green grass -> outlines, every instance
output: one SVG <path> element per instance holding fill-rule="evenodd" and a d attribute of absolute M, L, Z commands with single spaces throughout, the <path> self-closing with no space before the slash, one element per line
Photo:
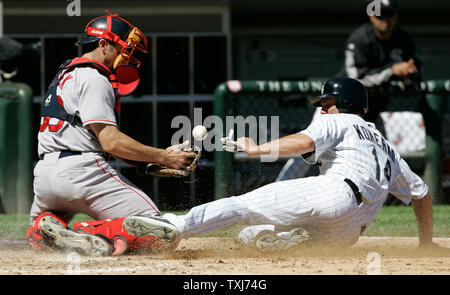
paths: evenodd
<path fill-rule="evenodd" d="M 418 236 L 417 224 L 413 210 L 411 206 L 384 206 L 372 225 L 365 231 L 364 236 L 405 236 L 403 237 Z M 0 214 L 0 238 L 19 239 L 24 238 L 27 228 L 28 230 L 29 215 L 10 215 Z M 450 205 L 433 206 L 434 218 L 434 237 L 450 237 Z M 219 230 L 215 232 L 204 235 L 201 237 L 235 237 L 244 226 L 236 225 Z M 90 220 L 91 218 L 83 214 L 79 214 L 71 221 L 70 225 L 77 221 Z M 173 212 L 178 214 L 186 212 Z"/>
<path fill-rule="evenodd" d="M 372 225 L 368 228 L 364 234 L 364 236 L 398 236 L 409 237 L 418 235 L 418 230 L 416 218 L 412 206 L 384 206 Z M 450 237 L 450 206 L 448 205 L 433 206 L 434 232 L 434 237 Z"/>

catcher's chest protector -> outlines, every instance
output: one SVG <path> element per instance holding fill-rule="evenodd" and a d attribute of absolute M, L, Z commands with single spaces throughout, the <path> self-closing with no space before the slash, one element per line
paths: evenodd
<path fill-rule="evenodd" d="M 59 67 L 58 72 L 52 81 L 46 93 L 44 101 L 42 102 L 41 111 L 41 117 L 47 117 L 56 118 L 65 121 L 74 126 L 83 126 L 80 117 L 76 114 L 68 114 L 64 109 L 62 99 L 57 94 L 57 88 L 61 83 L 66 73 L 70 72 L 77 67 L 90 67 L 96 69 L 101 74 L 107 77 L 114 89 L 117 90 L 115 79 L 115 75 L 104 65 L 94 60 L 86 58 L 76 58 L 72 60 L 68 60 Z M 116 94 L 115 111 L 117 122 L 119 122 L 120 108 L 120 98 L 115 90 Z"/>

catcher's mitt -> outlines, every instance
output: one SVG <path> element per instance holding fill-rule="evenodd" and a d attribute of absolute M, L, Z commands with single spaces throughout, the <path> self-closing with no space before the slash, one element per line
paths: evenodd
<path fill-rule="evenodd" d="M 175 177 L 180 178 L 185 177 L 191 174 L 197 167 L 197 163 L 201 157 L 201 152 L 198 148 L 198 150 L 192 150 L 196 155 L 192 162 L 188 167 L 181 169 L 168 168 L 168 167 L 161 165 L 157 163 L 140 163 L 136 166 L 138 171 L 138 174 L 143 175 L 151 175 L 157 177 Z"/>

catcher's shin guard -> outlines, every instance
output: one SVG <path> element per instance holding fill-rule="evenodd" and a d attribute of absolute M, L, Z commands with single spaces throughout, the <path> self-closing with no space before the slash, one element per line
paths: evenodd
<path fill-rule="evenodd" d="M 42 219 L 46 217 L 52 217 L 60 223 L 64 227 L 66 227 L 68 222 L 68 218 L 61 214 L 57 214 L 49 212 L 43 212 L 34 220 L 33 225 L 29 227 L 26 233 L 26 239 L 31 248 L 35 250 L 48 250 L 53 251 L 56 247 L 53 239 L 43 234 L 39 228 L 39 224 Z"/>
<path fill-rule="evenodd" d="M 174 249 L 178 245 L 179 239 L 179 234 L 175 227 L 163 219 L 155 217 L 132 216 L 127 218 L 119 218 L 111 220 L 101 220 L 78 222 L 74 224 L 73 228 L 77 231 L 97 235 L 109 240 L 113 247 L 113 251 L 112 255 L 121 255 L 128 251 L 166 251 Z"/>

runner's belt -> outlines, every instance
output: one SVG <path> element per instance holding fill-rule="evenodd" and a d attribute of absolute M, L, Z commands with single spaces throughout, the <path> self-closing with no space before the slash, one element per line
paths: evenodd
<path fill-rule="evenodd" d="M 358 205 L 358 206 L 363 202 L 361 194 L 358 187 L 357 186 L 354 182 L 347 178 L 343 180 L 349 185 L 350 189 L 351 188 L 353 192 Z"/>

